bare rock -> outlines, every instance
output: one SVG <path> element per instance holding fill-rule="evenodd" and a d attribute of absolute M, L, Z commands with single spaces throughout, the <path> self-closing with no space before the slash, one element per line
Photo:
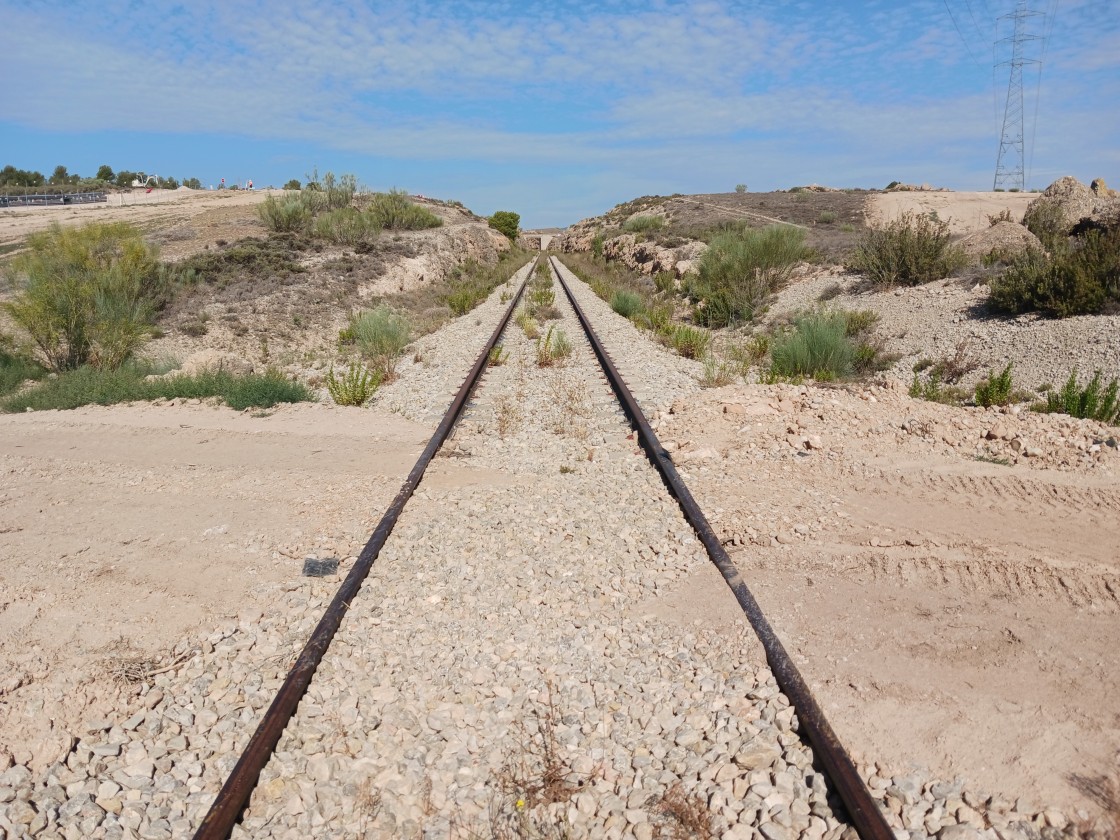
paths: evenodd
<path fill-rule="evenodd" d="M 1031 248 L 1041 249 L 1042 245 L 1038 238 L 1023 225 L 1012 222 L 1000 222 L 987 228 L 973 233 L 963 238 L 959 244 L 971 260 L 978 261 L 992 254 L 1009 257 L 1017 255 Z"/>
<path fill-rule="evenodd" d="M 1024 225 L 1032 227 L 1032 222 L 1043 219 L 1056 208 L 1066 231 L 1070 230 L 1082 219 L 1088 217 L 1093 213 L 1096 196 L 1092 190 L 1071 176 L 1064 176 L 1051 184 L 1040 196 L 1030 203 L 1024 215 Z"/>

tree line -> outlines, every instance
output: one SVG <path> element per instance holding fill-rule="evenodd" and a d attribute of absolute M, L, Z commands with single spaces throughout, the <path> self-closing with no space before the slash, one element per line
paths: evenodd
<path fill-rule="evenodd" d="M 71 186 L 83 190 L 102 188 L 109 186 L 124 188 L 131 187 L 135 180 L 146 184 L 149 176 L 143 171 L 122 170 L 116 173 L 109 165 L 101 165 L 94 176 L 88 177 L 69 172 L 67 166 L 57 165 L 49 177 L 38 171 L 21 169 L 9 164 L 0 169 L 0 189 L 13 187 L 26 188 Z M 202 184 L 198 178 L 186 178 L 181 181 L 173 177 L 166 178 L 152 175 L 153 185 L 167 189 L 176 189 L 181 185 L 194 189 L 202 189 Z"/>

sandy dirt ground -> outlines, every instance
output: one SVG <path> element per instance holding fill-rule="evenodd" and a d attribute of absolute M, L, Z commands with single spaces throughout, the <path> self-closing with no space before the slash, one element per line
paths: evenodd
<path fill-rule="evenodd" d="M 899 430 L 910 417 L 931 428 L 977 418 L 977 411 L 914 401 L 893 390 L 874 402 L 852 391 L 822 391 L 820 410 L 805 400 L 776 400 L 775 392 L 744 386 L 706 393 L 669 419 L 661 436 L 682 448 L 710 448 L 719 460 L 687 468 L 689 480 L 846 743 L 860 756 L 945 779 L 959 774 L 1001 798 L 1074 810 L 1090 806 L 1078 780 L 1117 771 L 1120 746 L 1120 471 L 1113 456 L 1109 469 L 1046 469 L 990 463 Z M 271 599 L 300 576 L 305 557 L 350 557 L 358 551 L 430 432 L 393 414 L 302 405 L 253 414 L 200 405 L 86 408 L 72 412 L 0 416 L 0 674 L 0 751 L 41 768 L 63 749 L 62 722 L 105 714 L 103 686 L 115 662 L 159 655 L 179 640 Z M 242 220 L 261 193 L 189 194 L 176 206 L 51 208 L 0 212 L 0 244 L 14 242 L 51 222 L 120 217 L 162 230 L 191 226 L 196 215 L 226 212 Z M 875 218 L 935 210 L 959 233 L 987 225 L 987 216 L 1006 208 L 1020 218 L 1030 194 L 917 192 L 874 195 L 867 214 Z M 741 621 L 714 572 L 706 570 L 653 608 L 670 620 Z M 784 445 L 790 422 L 815 425 L 826 447 L 810 456 L 754 457 Z M 485 471 L 463 466 L 465 480 L 489 480 Z M 207 236 L 232 239 L 217 220 Z"/>
<path fill-rule="evenodd" d="M 114 407 L 0 416 L 0 555 L 5 558 L 0 594 L 0 749 L 39 756 L 57 747 L 51 740 L 52 722 L 85 719 L 106 713 L 105 670 L 128 658 L 156 658 L 185 636 L 202 632 L 250 606 L 267 602 L 285 582 L 299 579 L 306 556 L 347 558 L 357 553 L 431 433 L 397 415 L 303 404 L 253 414 L 200 405 Z"/>
<path fill-rule="evenodd" d="M 901 191 L 870 195 L 867 213 L 869 221 L 882 223 L 894 219 L 907 212 L 927 213 L 936 212 L 939 219 L 949 222 L 950 232 L 956 234 L 964 234 L 977 230 L 981 230 L 989 226 L 989 216 L 995 216 L 1007 209 L 1015 222 L 1021 222 L 1027 207 L 1038 195 L 1031 193 L 928 191 Z"/>
<path fill-rule="evenodd" d="M 981 412 L 913 401 L 894 388 L 873 403 L 843 391 L 780 401 L 768 387 L 725 388 L 675 408 L 661 433 L 668 446 L 725 455 L 683 466 L 702 506 L 709 512 L 755 595 L 817 694 L 845 744 L 859 757 L 946 780 L 959 776 L 986 793 L 1040 807 L 1093 810 L 1081 779 L 1105 776 L 1120 767 L 1120 556 L 1120 456 L 1111 455 L 1106 468 L 1057 470 L 993 463 L 900 429 L 910 417 L 923 429 L 965 418 L 977 440 L 992 421 Z M 689 618 L 705 605 L 718 604 L 725 585 L 714 571 L 705 569 L 658 609 Z M 789 427 L 821 435 L 826 452 L 796 454 L 787 443 Z M 735 605 L 724 602 L 712 617 L 723 622 L 740 621 Z"/>
<path fill-rule="evenodd" d="M 155 190 L 150 195 L 141 190 L 130 193 L 110 194 L 106 204 L 54 205 L 39 207 L 19 207 L 0 210 L 0 252 L 20 242 L 29 234 L 45 229 L 56 222 L 64 226 L 85 224 L 93 221 L 129 222 L 147 231 L 167 229 L 190 223 L 196 217 L 218 210 L 232 210 L 236 216 L 253 216 L 252 207 L 264 199 L 269 190 Z M 230 240 L 244 234 L 226 229 L 219 234 Z"/>

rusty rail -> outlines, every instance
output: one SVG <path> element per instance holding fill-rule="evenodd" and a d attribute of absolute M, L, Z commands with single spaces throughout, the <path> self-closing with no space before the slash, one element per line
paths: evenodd
<path fill-rule="evenodd" d="M 764 647 L 769 665 L 780 687 L 795 708 L 802 730 L 807 734 L 816 756 L 848 810 L 851 820 L 863 840 L 895 840 L 895 836 L 819 705 L 697 503 L 605 350 L 556 265 L 556 258 L 550 257 L 550 265 L 574 310 L 615 393 L 638 432 L 641 444 L 706 548 L 710 558 L 724 578 Z"/>
<path fill-rule="evenodd" d="M 405 505 L 419 484 L 429 464 L 454 427 L 486 368 L 489 354 L 508 324 L 536 264 L 536 258 L 529 265 L 529 272 L 467 376 L 435 432 L 399 491 L 380 521 L 313 632 L 194 836 L 194 840 L 226 840 L 241 816 L 258 781 L 260 773 L 271 757 L 288 723 L 294 714 L 339 626 L 393 529 Z"/>

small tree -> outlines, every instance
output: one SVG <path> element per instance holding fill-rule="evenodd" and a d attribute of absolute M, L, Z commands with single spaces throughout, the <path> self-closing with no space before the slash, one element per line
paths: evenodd
<path fill-rule="evenodd" d="M 54 185 L 67 185 L 70 181 L 70 176 L 66 166 L 62 165 L 57 165 L 49 179 L 49 184 Z"/>
<path fill-rule="evenodd" d="M 126 188 L 131 186 L 133 181 L 137 179 L 137 173 L 131 171 L 123 170 L 118 172 L 115 180 L 118 187 Z"/>
<path fill-rule="evenodd" d="M 126 223 L 102 224 L 63 228 L 56 224 L 47 230 L 27 237 L 28 250 L 14 259 L 10 271 L 14 287 L 21 288 L 14 299 L 2 305 L 15 322 L 28 333 L 48 366 L 57 372 L 87 365 L 110 369 L 118 367 L 144 342 L 157 297 L 158 267 L 156 251 L 144 241 L 139 231 Z"/>
<path fill-rule="evenodd" d="M 735 193 L 742 194 L 747 192 L 747 185 L 743 184 L 737 184 L 735 188 Z"/>
<path fill-rule="evenodd" d="M 115 174 L 109 165 L 102 165 L 97 169 L 96 178 L 103 181 L 110 182 L 115 179 Z"/>
<path fill-rule="evenodd" d="M 301 183 L 298 179 L 292 178 L 282 187 L 286 190 L 301 190 Z"/>
<path fill-rule="evenodd" d="M 496 211 L 488 220 L 489 226 L 503 234 L 513 242 L 515 242 L 519 234 L 520 230 L 519 226 L 520 220 L 519 214 L 509 211 Z"/>
<path fill-rule="evenodd" d="M 202 184 L 198 178 L 193 177 L 191 178 L 185 178 L 182 185 L 191 189 L 202 189 Z"/>

